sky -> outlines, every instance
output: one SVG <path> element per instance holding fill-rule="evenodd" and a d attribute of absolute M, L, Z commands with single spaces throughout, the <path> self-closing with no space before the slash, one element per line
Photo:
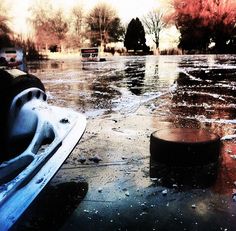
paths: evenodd
<path fill-rule="evenodd" d="M 96 3 L 101 2 L 106 2 L 113 6 L 116 9 L 119 16 L 124 23 L 128 23 L 131 19 L 137 17 L 141 17 L 151 10 L 160 7 L 160 2 L 165 2 L 162 0 L 52 0 L 53 5 L 59 7 L 64 8 L 66 11 L 75 5 L 79 3 L 83 5 L 86 10 L 91 9 Z M 26 31 L 26 28 L 24 28 L 26 18 L 30 15 L 29 14 L 28 9 L 33 2 L 32 0 L 5 0 L 10 3 L 11 8 L 13 16 L 14 24 L 15 29 L 20 32 L 22 31 Z"/>
<path fill-rule="evenodd" d="M 131 19 L 137 17 L 141 18 L 150 11 L 154 9 L 160 8 L 165 9 L 168 3 L 168 0 L 48 0 L 52 2 L 53 6 L 63 8 L 66 13 L 69 9 L 75 5 L 80 4 L 84 7 L 85 10 L 89 10 L 96 4 L 100 2 L 106 2 L 113 6 L 116 10 L 118 15 L 121 19 L 123 23 L 127 25 Z M 10 5 L 10 11 L 12 15 L 12 26 L 15 31 L 20 34 L 27 34 L 29 26 L 27 23 L 27 18 L 30 16 L 29 9 L 31 5 L 34 1 L 30 0 L 5 0 Z M 172 32 L 166 32 L 170 34 Z"/>

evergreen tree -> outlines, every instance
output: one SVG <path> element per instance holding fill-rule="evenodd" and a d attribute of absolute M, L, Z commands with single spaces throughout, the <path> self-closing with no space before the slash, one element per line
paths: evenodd
<path fill-rule="evenodd" d="M 146 44 L 145 33 L 144 28 L 139 18 L 135 18 L 137 19 L 132 19 L 128 25 L 127 30 L 125 35 L 124 46 L 125 46 L 127 50 L 135 50 L 133 51 L 141 50 L 145 52 L 149 50 L 149 48 Z"/>

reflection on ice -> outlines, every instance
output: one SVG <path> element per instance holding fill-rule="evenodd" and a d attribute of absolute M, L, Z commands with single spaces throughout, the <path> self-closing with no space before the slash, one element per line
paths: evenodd
<path fill-rule="evenodd" d="M 37 72 L 37 74 L 43 81 L 49 93 L 49 98 L 54 104 L 58 104 L 86 112 L 88 116 L 92 115 L 96 116 L 113 112 L 129 113 L 134 112 L 142 105 L 152 100 L 152 110 L 160 106 L 159 102 L 160 96 L 168 105 L 168 95 L 172 98 L 171 103 L 170 111 L 175 114 L 175 118 L 194 118 L 204 116 L 207 120 L 206 122 L 222 119 L 230 120 L 235 118 L 236 113 L 234 109 L 236 94 L 235 90 L 236 88 L 236 60 L 235 56 L 191 55 L 189 56 L 141 56 L 115 57 L 109 58 L 107 62 L 99 63 L 89 63 L 91 67 L 84 71 L 79 60 L 51 61 L 43 62 L 39 64 L 31 63 L 29 66 L 29 71 Z M 161 115 L 166 113 L 160 111 Z"/>
<path fill-rule="evenodd" d="M 160 96 L 164 92 L 168 91 L 169 86 L 173 83 L 177 75 L 177 67 L 178 63 L 174 62 L 169 63 L 169 59 L 163 56 L 157 57 L 151 55 L 146 57 L 115 57 L 108 61 L 101 64 L 93 63 L 88 63 L 91 67 L 84 70 L 77 60 L 73 60 L 62 62 L 58 61 L 58 65 L 55 65 L 55 61 L 44 62 L 37 67 L 34 62 L 29 67 L 29 71 L 37 72 L 37 74 L 42 80 L 47 88 L 52 100 L 57 97 L 54 103 L 67 104 L 68 107 L 78 107 L 78 110 L 89 111 L 94 110 L 98 112 L 105 113 L 112 111 L 116 111 L 123 107 L 130 108 L 125 111 L 133 111 L 138 105 Z M 56 66 L 58 68 L 56 73 L 55 71 Z M 101 67 L 97 65 L 102 65 Z"/>

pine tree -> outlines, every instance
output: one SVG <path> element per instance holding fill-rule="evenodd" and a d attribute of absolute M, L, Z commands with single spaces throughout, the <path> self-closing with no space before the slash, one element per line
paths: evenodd
<path fill-rule="evenodd" d="M 149 48 L 146 44 L 145 33 L 144 28 L 139 18 L 135 18 L 137 19 L 132 19 L 128 25 L 128 27 L 125 35 L 124 46 L 125 46 L 127 50 L 135 50 L 133 51 L 141 50 L 145 52 L 149 50 Z"/>

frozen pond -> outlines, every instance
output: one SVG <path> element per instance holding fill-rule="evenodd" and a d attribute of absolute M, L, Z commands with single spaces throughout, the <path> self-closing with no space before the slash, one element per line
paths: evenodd
<path fill-rule="evenodd" d="M 107 113 L 126 109 L 131 109 L 144 101 L 157 97 L 160 93 L 168 91 L 168 89 L 177 77 L 178 73 L 178 58 L 174 61 L 165 57 L 158 58 L 150 56 L 148 57 L 119 57 L 111 59 L 106 62 L 85 64 L 82 67 L 79 60 L 61 61 L 53 61 L 42 63 L 38 66 L 32 64 L 29 69 L 30 72 L 35 74 L 40 77 L 46 86 L 52 101 L 60 105 L 64 105 L 68 107 L 72 107 L 78 110 L 84 110 L 88 116 Z"/>
<path fill-rule="evenodd" d="M 43 225 L 38 222 L 38 226 L 45 229 L 55 227 L 62 230 L 192 230 L 236 230 L 236 145 L 235 141 L 236 125 L 236 56 L 194 55 L 196 56 L 168 56 L 116 57 L 108 58 L 107 62 L 81 64 L 79 60 L 55 60 L 29 64 L 29 72 L 39 77 L 45 85 L 49 98 L 49 103 L 70 108 L 85 113 L 88 119 L 88 126 L 83 138 L 73 153 L 52 181 L 51 185 L 70 180 L 79 182 L 81 175 L 85 180 L 87 186 L 83 186 L 83 198 L 64 219 L 54 214 L 54 219 L 51 223 L 44 217 L 41 222 L 46 220 Z M 222 139 L 222 147 L 220 165 L 215 181 L 210 184 L 180 185 L 175 182 L 171 185 L 162 184 L 162 179 L 150 179 L 149 174 L 149 144 L 150 134 L 157 129 L 173 127 L 203 128 L 218 134 Z M 102 160 L 98 163 L 94 162 L 94 157 Z M 58 207 L 57 212 L 65 209 Z M 41 212 L 38 217 L 43 216 Z"/>
<path fill-rule="evenodd" d="M 34 74 L 42 80 L 46 87 L 49 96 L 50 102 L 62 106 L 74 108 L 75 110 L 84 111 L 88 117 L 93 117 L 98 115 L 107 114 L 114 112 L 129 113 L 136 110 L 140 106 L 164 94 L 172 94 L 172 103 L 171 112 L 178 115 L 180 119 L 186 117 L 205 122 L 209 122 L 216 119 L 223 123 L 235 118 L 235 97 L 236 79 L 235 75 L 236 71 L 236 57 L 232 56 L 202 56 L 161 56 L 157 57 L 153 56 L 141 57 L 115 57 L 110 59 L 106 62 L 85 64 L 83 67 L 79 60 L 51 61 L 46 61 L 36 65 L 32 63 L 29 67 L 29 72 Z M 152 105 L 154 110 L 158 105 Z"/>

